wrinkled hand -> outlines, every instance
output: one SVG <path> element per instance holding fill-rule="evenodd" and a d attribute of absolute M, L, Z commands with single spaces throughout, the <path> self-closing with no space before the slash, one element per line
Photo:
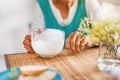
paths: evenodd
<path fill-rule="evenodd" d="M 31 40 L 31 35 L 26 35 L 24 41 L 23 40 L 24 49 L 25 47 L 28 53 L 33 53 L 34 51 L 32 47 Z"/>
<path fill-rule="evenodd" d="M 79 51 L 84 49 L 85 47 L 89 46 L 88 42 L 86 41 L 86 37 L 83 35 L 77 32 L 72 32 L 69 36 L 67 40 L 66 41 L 66 49 L 71 52 L 71 51 L 74 52 L 79 52 Z"/>

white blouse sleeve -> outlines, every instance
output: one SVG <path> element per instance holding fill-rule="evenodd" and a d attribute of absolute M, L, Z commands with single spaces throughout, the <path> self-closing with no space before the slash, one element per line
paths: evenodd
<path fill-rule="evenodd" d="M 97 0 L 86 0 L 86 5 L 87 17 L 91 18 L 89 17 L 92 16 L 94 21 L 95 20 L 105 19 L 104 15 L 100 6 Z"/>
<path fill-rule="evenodd" d="M 42 12 L 41 8 L 37 2 L 36 1 L 35 13 L 34 11 L 32 23 L 32 28 L 44 28 L 45 27 L 44 16 Z"/>

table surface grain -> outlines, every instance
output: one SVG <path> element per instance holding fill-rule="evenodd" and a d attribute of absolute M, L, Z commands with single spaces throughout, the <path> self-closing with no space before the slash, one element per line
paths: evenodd
<path fill-rule="evenodd" d="M 6 63 L 6 64 L 8 68 L 12 68 L 28 65 L 42 65 L 47 66 L 59 72 L 60 72 L 64 79 L 65 80 L 114 80 L 112 76 L 104 72 L 99 70 L 97 64 L 98 52 L 99 52 L 98 48 L 94 48 L 90 49 L 87 49 L 82 51 L 78 53 L 70 53 L 66 50 L 63 50 L 60 54 L 60 55 L 50 59 L 40 58 L 40 56 L 34 53 L 27 53 L 13 54 L 9 54 L 5 55 Z"/>

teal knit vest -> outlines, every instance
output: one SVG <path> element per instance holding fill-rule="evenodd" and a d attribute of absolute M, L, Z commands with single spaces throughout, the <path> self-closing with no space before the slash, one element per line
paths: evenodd
<path fill-rule="evenodd" d="M 79 26 L 82 18 L 86 17 L 86 11 L 85 4 L 85 0 L 79 0 L 78 3 L 77 9 L 73 19 L 71 23 L 65 26 L 60 25 L 57 21 L 53 13 L 48 0 L 38 0 L 39 5 L 41 8 L 44 15 L 44 19 L 46 28 L 52 28 L 61 30 L 65 32 L 65 40 L 66 40 L 68 36 L 69 36 L 71 32 L 73 32 L 77 31 L 77 29 Z"/>

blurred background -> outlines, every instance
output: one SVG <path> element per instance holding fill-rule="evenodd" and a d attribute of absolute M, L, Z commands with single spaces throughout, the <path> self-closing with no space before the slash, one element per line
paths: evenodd
<path fill-rule="evenodd" d="M 117 19 L 120 19 L 120 0 L 98 0 L 102 8 L 105 15 L 105 16 L 109 17 L 113 17 Z"/>
<path fill-rule="evenodd" d="M 28 26 L 32 19 L 33 12 L 36 1 L 37 0 L 0 0 L 0 54 L 14 53 L 19 52 L 25 52 L 25 50 L 22 42 L 23 42 L 25 35 L 29 33 L 29 29 L 28 29 L 29 27 Z"/>

